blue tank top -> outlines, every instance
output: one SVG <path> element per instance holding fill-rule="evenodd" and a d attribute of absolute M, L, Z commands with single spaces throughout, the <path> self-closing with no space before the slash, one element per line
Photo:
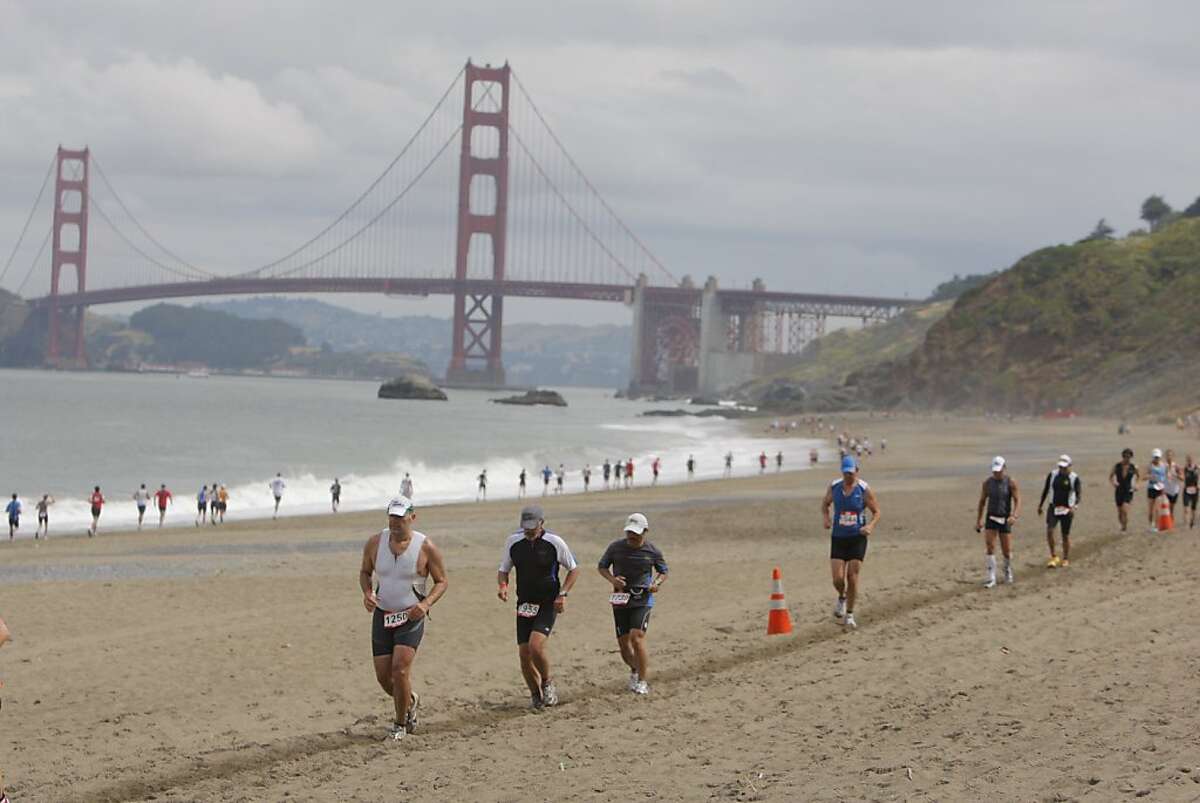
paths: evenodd
<path fill-rule="evenodd" d="M 1157 465 L 1151 462 L 1149 469 L 1151 484 L 1156 490 L 1162 490 L 1165 485 L 1167 477 L 1167 467 L 1165 463 L 1161 463 Z"/>
<path fill-rule="evenodd" d="M 866 492 L 869 485 L 859 478 L 849 493 L 845 492 L 843 482 L 839 479 L 832 484 L 833 516 L 832 538 L 854 537 L 860 535 L 862 526 L 866 523 Z"/>

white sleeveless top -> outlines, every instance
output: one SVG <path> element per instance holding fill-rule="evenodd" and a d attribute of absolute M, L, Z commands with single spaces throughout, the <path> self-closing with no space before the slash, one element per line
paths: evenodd
<path fill-rule="evenodd" d="M 424 534 L 413 531 L 410 543 L 402 555 L 396 556 L 389 546 L 389 530 L 383 530 L 380 536 L 375 562 L 375 571 L 378 581 L 376 595 L 379 607 L 388 612 L 402 611 L 416 605 L 419 600 L 417 592 L 424 596 L 426 578 L 417 574 L 417 563 L 425 538 Z"/>

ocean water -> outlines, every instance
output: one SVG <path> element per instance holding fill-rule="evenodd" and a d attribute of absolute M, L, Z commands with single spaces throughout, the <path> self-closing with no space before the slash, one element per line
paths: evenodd
<path fill-rule="evenodd" d="M 231 493 L 227 520 L 269 516 L 274 502 L 267 483 L 279 471 L 287 483 L 280 515 L 300 515 L 329 510 L 329 487 L 336 476 L 342 484 L 342 510 L 378 509 L 397 491 L 405 471 L 412 474 L 419 505 L 475 498 L 478 473 L 488 470 L 490 498 L 515 497 L 519 470 L 527 469 L 530 496 L 541 495 L 541 467 L 565 465 L 565 492 L 582 492 L 581 470 L 586 463 L 593 467 L 592 488 L 603 487 L 599 469 L 604 460 L 634 458 L 637 485 L 650 483 L 650 458 L 663 458 L 662 482 L 684 481 L 688 454 L 696 455 L 698 477 L 721 476 L 725 452 L 733 451 L 735 475 L 758 473 L 757 454 L 784 451 L 786 471 L 807 468 L 807 451 L 819 441 L 751 437 L 738 423 L 716 418 L 644 418 L 641 412 L 680 405 L 613 400 L 611 390 L 563 388 L 568 408 L 506 406 L 489 403 L 499 392 L 449 390 L 449 402 L 377 400 L 375 383 L 326 380 L 88 373 L 0 370 L 0 495 L 18 494 L 25 507 L 19 537 L 31 537 L 36 525 L 35 501 L 45 492 L 57 499 L 51 510 L 51 534 L 82 531 L 90 521 L 87 498 L 96 484 L 107 497 L 100 529 L 129 527 L 137 520 L 132 494 L 141 482 L 153 491 L 163 482 L 176 496 L 166 519 L 169 526 L 191 525 L 195 515 L 195 496 L 201 484 L 223 483 Z M 152 503 L 146 519 L 158 522 Z"/>

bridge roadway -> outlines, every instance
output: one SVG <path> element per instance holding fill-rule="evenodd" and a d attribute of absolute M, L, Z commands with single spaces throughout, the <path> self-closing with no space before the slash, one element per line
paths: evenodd
<path fill-rule="evenodd" d="M 136 301 L 213 296 L 292 293 L 344 293 L 418 296 L 453 295 L 460 289 L 474 295 L 492 294 L 513 297 L 570 299 L 631 303 L 634 285 L 624 285 L 479 279 L 378 278 L 228 278 L 112 288 L 39 297 L 28 302 L 35 307 L 56 304 L 61 308 L 100 305 Z M 718 290 L 722 306 L 727 309 L 750 308 L 760 303 L 782 306 L 803 306 L 807 312 L 838 317 L 872 317 L 891 314 L 920 302 L 905 299 L 734 289 Z M 643 292 L 655 301 L 678 304 L 699 303 L 703 292 L 700 288 L 647 286 Z"/>

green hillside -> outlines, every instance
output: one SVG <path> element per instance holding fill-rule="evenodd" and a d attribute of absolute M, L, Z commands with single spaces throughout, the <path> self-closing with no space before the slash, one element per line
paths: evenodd
<path fill-rule="evenodd" d="M 1194 379 L 1200 364 L 1200 219 L 1181 219 L 1157 231 L 1120 240 L 1095 240 L 1042 249 L 1023 258 L 1008 270 L 961 297 L 948 314 L 930 328 L 921 347 L 884 370 L 849 377 L 869 402 L 879 406 L 904 405 L 1035 413 L 1058 408 L 1113 414 L 1170 414 L 1193 410 L 1200 404 Z"/>

